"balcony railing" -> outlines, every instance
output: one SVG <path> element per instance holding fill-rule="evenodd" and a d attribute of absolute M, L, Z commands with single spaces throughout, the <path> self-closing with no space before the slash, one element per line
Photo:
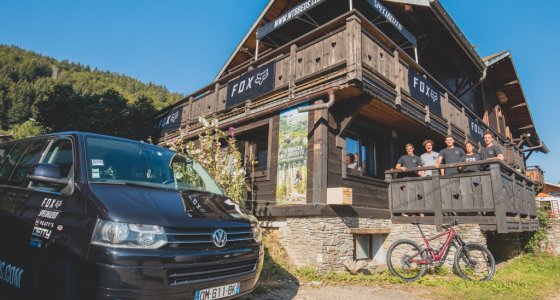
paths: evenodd
<path fill-rule="evenodd" d="M 439 169 L 472 166 L 484 166 L 489 170 L 483 171 L 440 176 L 437 171 L 431 171 L 436 176 L 428 177 L 415 177 L 395 178 L 406 173 L 400 171 L 392 170 L 386 171 L 386 179 L 389 183 L 389 202 L 393 223 L 407 223 L 416 222 L 435 225 L 440 229 L 442 224 L 456 221 L 465 224 L 479 224 L 483 230 L 495 230 L 500 233 L 528 231 L 535 231 L 538 226 L 534 187 L 535 183 L 524 175 L 503 162 L 498 160 L 490 162 L 473 162 L 442 165 Z M 406 171 L 431 170 L 437 170 L 437 167 L 423 167 Z"/>

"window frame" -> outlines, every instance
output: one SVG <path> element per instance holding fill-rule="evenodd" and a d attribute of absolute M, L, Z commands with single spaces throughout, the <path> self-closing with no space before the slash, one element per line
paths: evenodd
<path fill-rule="evenodd" d="M 69 170 L 68 174 L 65 178 L 71 179 L 75 179 L 76 177 L 76 145 L 73 139 L 69 136 L 57 136 L 53 137 L 49 140 L 44 148 L 38 163 L 43 163 L 47 155 L 53 146 L 57 141 L 66 140 L 70 142 L 72 154 L 72 165 Z M 30 180 L 26 188 L 48 193 L 52 193 L 59 194 L 59 192 L 51 191 L 43 187 L 39 187 Z"/>
<path fill-rule="evenodd" d="M 377 141 L 374 139 L 364 139 L 360 137 L 360 135 L 353 131 L 348 131 L 344 137 L 345 145 L 342 152 L 342 167 L 344 170 L 344 178 L 348 175 L 362 177 L 372 179 L 377 179 L 382 180 L 378 176 L 377 145 Z M 358 142 L 358 150 L 360 161 L 360 168 L 359 170 L 347 168 L 345 164 L 345 160 L 347 153 L 348 155 L 347 148 L 348 146 L 346 142 L 347 137 Z M 374 164 L 373 169 L 373 174 L 369 175 L 364 171 L 367 166 L 367 162 L 361 159 L 363 154 L 362 149 L 365 145 L 366 150 L 368 146 L 373 146 L 373 160 Z"/>
<path fill-rule="evenodd" d="M 250 136 L 252 132 L 256 132 L 261 130 L 268 125 L 267 134 L 268 134 L 267 141 L 267 156 L 266 169 L 257 171 L 254 172 L 253 177 L 260 180 L 270 180 L 271 163 L 272 153 L 272 146 L 273 124 L 273 118 L 270 118 L 236 128 L 235 131 L 236 141 L 243 143 L 244 150 L 244 154 L 248 153 L 250 148 L 257 145 L 252 141 L 242 139 L 238 139 L 237 136 Z M 243 157 L 243 164 L 245 168 L 245 157 Z"/>

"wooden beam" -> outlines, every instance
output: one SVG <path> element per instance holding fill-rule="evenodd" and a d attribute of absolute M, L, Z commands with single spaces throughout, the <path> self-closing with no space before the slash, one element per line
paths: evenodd
<path fill-rule="evenodd" d="M 312 130 L 313 138 L 313 151 L 312 196 L 311 202 L 315 204 L 321 203 L 326 204 L 327 191 L 328 145 L 328 109 L 319 109 L 312 112 L 313 114 L 314 125 Z M 317 100 L 314 104 L 320 104 L 326 102 L 322 100 Z"/>
<path fill-rule="evenodd" d="M 354 100 L 349 100 L 345 102 L 338 105 L 336 109 L 337 112 L 333 112 L 333 116 L 334 116 L 338 126 L 337 131 L 337 136 L 342 136 L 346 131 L 354 122 L 357 116 L 365 105 L 369 104 L 372 100 L 368 94 Z M 349 102 L 354 102 L 350 105 Z M 343 105 L 346 107 L 339 107 Z"/>
<path fill-rule="evenodd" d="M 387 234 L 391 233 L 391 228 L 382 228 L 378 229 L 370 228 L 350 228 L 349 231 L 350 234 Z"/>

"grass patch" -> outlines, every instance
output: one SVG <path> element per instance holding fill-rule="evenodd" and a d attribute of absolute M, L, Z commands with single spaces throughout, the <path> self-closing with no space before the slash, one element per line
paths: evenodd
<path fill-rule="evenodd" d="M 266 247 L 264 271 L 261 276 L 260 286 L 256 292 L 263 293 L 309 282 L 320 282 L 324 285 L 349 285 L 380 286 L 388 288 L 410 291 L 425 297 L 441 299 L 498 299 L 505 298 L 509 300 L 520 299 L 540 299 L 556 295 L 560 284 L 560 257 L 545 255 L 524 255 L 509 262 L 501 267 L 489 282 L 473 282 L 464 280 L 447 267 L 443 266 L 432 268 L 428 274 L 416 282 L 406 283 L 386 272 L 371 274 L 364 274 L 352 275 L 347 272 L 339 272 L 319 273 L 316 269 L 309 267 L 296 267 L 290 262 L 286 253 L 273 235 L 266 237 L 265 243 Z"/>

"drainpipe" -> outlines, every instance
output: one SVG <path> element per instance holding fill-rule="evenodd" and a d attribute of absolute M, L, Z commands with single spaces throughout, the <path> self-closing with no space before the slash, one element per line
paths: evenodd
<path fill-rule="evenodd" d="M 324 94 L 328 94 L 329 98 L 328 102 L 326 103 L 317 104 L 309 106 L 303 107 L 298 108 L 298 112 L 306 112 L 321 109 L 326 109 L 330 108 L 334 104 L 335 100 L 334 88 L 330 88 L 325 91 L 317 93 L 316 93 L 300 98 L 301 101 L 302 99 L 303 98 L 307 98 L 307 100 L 311 100 L 311 98 L 315 98 L 320 95 Z"/>
<path fill-rule="evenodd" d="M 486 79 L 487 75 L 487 71 L 488 67 L 486 67 L 483 71 L 483 73 L 481 77 L 477 83 L 473 86 L 461 94 L 456 96 L 458 98 L 462 97 L 465 94 L 471 90 L 477 87 L 478 86 Z"/>

